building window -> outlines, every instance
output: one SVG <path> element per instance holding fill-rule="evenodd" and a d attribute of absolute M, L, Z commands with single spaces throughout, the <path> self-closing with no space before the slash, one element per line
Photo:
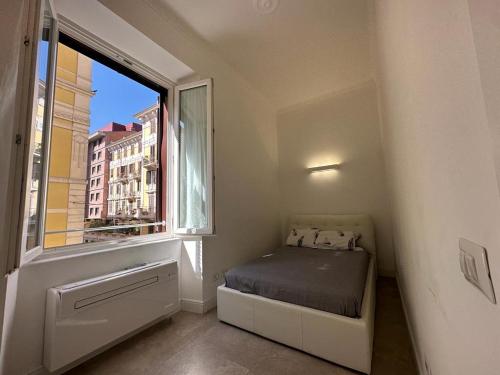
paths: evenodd
<path fill-rule="evenodd" d="M 32 206 L 41 207 L 41 211 L 36 213 L 38 220 L 25 220 L 34 231 L 39 230 L 40 249 L 50 249 L 77 243 L 85 243 L 138 235 L 146 232 L 153 233 L 165 231 L 167 218 L 173 218 L 174 226 L 167 229 L 172 232 L 201 234 L 212 233 L 212 127 L 211 80 L 177 87 L 172 94 L 176 106 L 169 112 L 175 114 L 170 126 L 176 130 L 166 132 L 167 90 L 155 83 L 122 65 L 64 34 L 52 30 L 59 38 L 59 42 L 48 47 L 50 51 L 55 51 L 50 61 L 55 77 L 39 75 L 35 78 L 48 94 L 35 103 L 43 109 L 33 113 L 42 113 L 46 107 L 56 105 L 62 110 L 54 112 L 53 120 L 32 119 L 32 133 L 39 129 L 50 134 L 46 137 L 30 136 L 29 139 L 51 139 L 50 144 L 30 145 L 31 149 L 44 149 L 47 153 L 37 162 L 31 157 L 29 169 L 43 171 L 37 176 L 52 198 L 49 211 L 44 204 L 38 205 L 38 201 L 46 202 L 47 196 L 32 197 Z M 100 101 L 100 93 L 92 89 L 98 86 L 112 92 L 118 85 L 113 84 L 113 76 L 127 79 L 137 90 L 121 91 L 119 95 L 142 95 L 156 105 L 146 107 L 152 112 L 143 114 L 151 131 L 143 133 L 140 125 L 123 124 L 118 136 L 91 141 L 83 148 L 74 142 L 74 135 L 61 125 L 71 116 L 63 111 L 75 112 L 71 105 Z M 89 122 L 75 127 L 79 139 L 86 139 L 106 125 Z M 171 175 L 179 177 L 177 181 L 168 182 L 173 189 L 162 188 L 167 175 L 162 159 L 176 161 Z M 83 223 L 81 232 L 61 230 L 54 224 L 64 216 L 68 222 L 61 228 L 69 228 L 68 223 Z M 94 65 L 109 73 L 108 80 L 97 85 L 93 80 Z M 97 201 L 109 204 L 112 219 L 102 207 L 89 207 L 91 202 Z M 57 75 L 65 73 L 84 78 L 73 83 Z M 173 212 L 166 212 L 167 194 L 175 198 Z M 99 161 L 99 165 L 72 167 L 76 160 L 87 162 Z M 137 108 L 121 108 L 125 118 L 137 114 Z M 73 66 L 58 70 L 58 64 L 67 61 L 79 61 Z M 87 225 L 86 220 L 99 214 L 99 220 Z M 124 162 L 130 155 L 134 155 L 134 164 Z M 110 186 L 96 193 L 88 189 Z M 113 205 L 113 183 L 118 198 Z M 169 136 L 174 147 L 165 148 Z M 138 224 L 142 226 L 140 231 L 129 227 Z M 141 96 L 130 102 L 145 102 Z M 105 170 L 115 179 L 111 184 Z M 73 95 L 62 95 L 63 90 L 71 91 Z M 25 234 L 29 236 L 30 228 L 26 225 Z M 103 144 L 106 148 L 93 149 Z M 56 90 L 63 81 L 65 86 Z M 90 108 L 77 108 L 89 112 Z M 76 154 L 81 148 L 82 156 Z M 128 189 L 131 194 L 122 194 Z M 85 196 L 79 193 L 86 190 Z M 67 185 L 63 190 L 61 184 Z M 75 100 L 67 101 L 74 96 Z"/>
<path fill-rule="evenodd" d="M 152 161 L 156 160 L 156 149 L 155 145 L 151 145 L 153 146 L 150 146 L 150 160 Z"/>

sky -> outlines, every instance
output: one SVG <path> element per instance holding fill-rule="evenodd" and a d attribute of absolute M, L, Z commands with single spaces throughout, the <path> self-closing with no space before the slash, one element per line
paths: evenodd
<path fill-rule="evenodd" d="M 157 99 L 158 93 L 96 61 L 92 60 L 92 90 L 96 90 L 95 95 L 91 98 L 90 111 L 90 123 L 89 134 L 91 134 L 105 125 L 113 121 L 123 124 L 127 124 L 134 121 L 138 121 L 133 115 L 156 103 Z M 39 77 L 44 80 L 46 76 L 48 47 L 48 43 L 44 41 L 40 41 L 40 51 L 38 55 L 39 63 Z"/>
<path fill-rule="evenodd" d="M 156 103 L 157 99 L 158 93 L 127 77 L 95 61 L 92 61 L 92 89 L 97 90 L 94 97 L 91 99 L 90 112 L 90 134 L 94 132 L 106 124 L 112 121 L 125 124 L 138 120 L 132 115 Z"/>

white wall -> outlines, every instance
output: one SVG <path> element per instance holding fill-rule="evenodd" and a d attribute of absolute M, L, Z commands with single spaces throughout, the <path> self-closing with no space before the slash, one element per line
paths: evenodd
<path fill-rule="evenodd" d="M 370 81 L 345 90 L 321 97 L 287 109 L 278 114 L 278 132 L 280 184 L 283 226 L 286 231 L 286 221 L 290 214 L 303 213 L 336 213 L 340 214 L 361 213 L 371 214 L 376 231 L 379 271 L 383 274 L 393 275 L 394 267 L 389 211 L 382 151 L 379 133 L 379 120 L 375 85 Z M 341 169 L 337 171 L 308 174 L 304 168 L 332 163 L 341 163 Z"/>
<path fill-rule="evenodd" d="M 500 104 L 500 62 L 500 50 L 499 46 L 500 34 L 500 7 L 498 1 L 494 0 L 477 0 L 473 1 L 469 1 L 472 28 L 482 86 L 489 126 L 492 138 L 492 142 L 496 168 L 497 179 L 500 189 Z"/>
<path fill-rule="evenodd" d="M 203 238 L 203 300 L 208 307 L 214 305 L 217 285 L 214 276 L 236 264 L 240 263 L 277 246 L 280 241 L 277 166 L 277 146 L 275 113 L 266 100 L 246 81 L 226 63 L 201 39 L 157 1 L 112 0 L 102 0 L 101 2 L 144 34 L 195 71 L 201 77 L 213 77 L 214 83 L 215 168 L 215 221 L 217 235 Z"/>
<path fill-rule="evenodd" d="M 446 375 L 474 374 L 497 375 L 500 367 L 500 306 L 492 304 L 461 275 L 458 258 L 458 237 L 464 237 L 487 247 L 492 279 L 498 295 L 500 289 L 500 204 L 490 132 L 481 82 L 499 79 L 483 70 L 481 78 L 475 49 L 482 46 L 474 40 L 473 30 L 467 0 L 424 0 L 416 2 L 409 0 L 380 0 L 374 5 L 379 58 L 381 105 L 383 112 L 382 142 L 386 160 L 393 206 L 396 262 L 401 287 L 421 364 L 426 360 L 433 374 Z M 498 1 L 495 8 L 482 8 L 498 21 Z M 485 1 L 470 1 L 474 13 Z M 498 52 L 498 39 L 490 41 Z"/>

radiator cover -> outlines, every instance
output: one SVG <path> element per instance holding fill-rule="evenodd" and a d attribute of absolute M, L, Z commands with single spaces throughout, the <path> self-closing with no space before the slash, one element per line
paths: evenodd
<path fill-rule="evenodd" d="M 176 261 L 163 261 L 143 265 L 98 277 L 47 289 L 45 334 L 44 341 L 44 365 L 50 371 L 56 371 L 81 359 L 158 319 L 171 314 L 179 309 L 179 300 L 178 267 Z"/>

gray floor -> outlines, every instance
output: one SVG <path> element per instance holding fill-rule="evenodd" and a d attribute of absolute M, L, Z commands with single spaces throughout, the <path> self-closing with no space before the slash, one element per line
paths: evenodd
<path fill-rule="evenodd" d="M 358 373 L 268 340 L 218 321 L 215 310 L 203 316 L 184 312 L 180 312 L 173 317 L 171 322 L 162 322 L 72 370 L 68 374 L 89 374 L 152 375 L 175 374 L 191 375 L 262 374 L 331 374 L 338 375 Z M 410 375 L 417 374 L 412 355 L 412 351 L 397 287 L 393 279 L 379 278 L 377 285 L 377 302 L 372 375 Z"/>

